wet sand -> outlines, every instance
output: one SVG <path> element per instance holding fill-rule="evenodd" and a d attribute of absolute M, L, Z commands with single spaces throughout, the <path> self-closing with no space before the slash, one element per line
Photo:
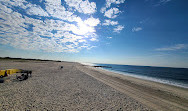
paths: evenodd
<path fill-rule="evenodd" d="M 179 88 L 152 82 L 144 81 L 146 80 L 137 79 L 116 74 L 87 66 L 84 66 L 78 63 L 64 62 L 43 61 L 23 60 L 0 60 L 0 69 L 18 68 L 20 69 L 33 70 L 32 77 L 24 81 L 17 81 L 15 78 L 16 74 L 10 76 L 5 78 L 5 83 L 0 83 L 0 111 L 13 110 L 40 110 L 47 111 L 45 110 L 64 111 L 123 111 L 133 111 L 162 110 L 166 111 L 181 110 L 179 111 L 187 110 L 188 106 L 187 96 L 187 89 Z M 63 69 L 60 69 L 60 66 L 63 66 Z"/>

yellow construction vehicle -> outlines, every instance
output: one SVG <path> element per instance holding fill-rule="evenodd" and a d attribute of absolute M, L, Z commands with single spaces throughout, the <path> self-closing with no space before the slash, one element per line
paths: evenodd
<path fill-rule="evenodd" d="M 18 69 L 9 69 L 5 70 L 0 70 L 0 78 L 5 77 L 9 75 L 22 72 L 22 70 Z"/>
<path fill-rule="evenodd" d="M 3 77 L 5 77 L 9 75 L 17 73 L 21 73 L 21 75 L 19 76 L 16 75 L 16 79 L 18 79 L 20 81 L 28 79 L 28 77 L 31 77 L 32 71 L 30 70 L 14 69 L 9 69 L 5 70 L 0 70 L 0 83 L 3 83 L 4 81 Z"/>
<path fill-rule="evenodd" d="M 0 78 L 2 78 L 12 74 L 19 73 L 23 73 L 24 75 L 24 73 L 28 75 L 29 73 L 31 76 L 32 71 L 30 70 L 14 69 L 8 69 L 6 70 L 0 70 Z"/>
<path fill-rule="evenodd" d="M 5 70 L 0 70 L 0 78 L 4 77 L 5 75 Z"/>

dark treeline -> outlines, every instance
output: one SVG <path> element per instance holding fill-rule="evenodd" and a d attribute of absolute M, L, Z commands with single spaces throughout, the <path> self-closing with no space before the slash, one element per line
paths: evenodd
<path fill-rule="evenodd" d="M 53 60 L 48 60 L 38 59 L 24 58 L 19 58 L 5 57 L 0 57 L 0 59 L 11 60 L 27 60 L 40 61 L 52 61 L 57 62 L 61 62 L 63 61 Z"/>

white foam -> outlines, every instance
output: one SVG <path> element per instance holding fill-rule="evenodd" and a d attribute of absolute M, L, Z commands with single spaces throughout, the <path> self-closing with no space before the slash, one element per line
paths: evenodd
<path fill-rule="evenodd" d="M 97 64 L 92 63 L 88 63 L 84 62 L 86 63 L 82 62 L 81 64 L 91 66 L 95 66 Z"/>
<path fill-rule="evenodd" d="M 188 88 L 188 84 L 181 83 L 179 82 L 173 81 L 162 79 L 151 77 L 139 75 L 135 75 L 130 73 L 128 73 L 117 71 L 107 69 L 101 68 L 99 69 L 101 69 L 113 72 L 124 75 L 133 77 L 146 80 L 157 82 L 161 83 L 175 86 L 184 88 Z"/>

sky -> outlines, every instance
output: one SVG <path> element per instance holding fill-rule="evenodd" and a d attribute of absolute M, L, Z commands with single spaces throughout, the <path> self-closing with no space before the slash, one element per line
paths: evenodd
<path fill-rule="evenodd" d="M 0 0 L 0 57 L 14 57 L 57 60 L 80 62 L 117 64 L 154 66 L 177 67 L 183 67 L 188 68 L 188 6 L 188 0 Z"/>

